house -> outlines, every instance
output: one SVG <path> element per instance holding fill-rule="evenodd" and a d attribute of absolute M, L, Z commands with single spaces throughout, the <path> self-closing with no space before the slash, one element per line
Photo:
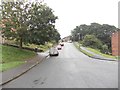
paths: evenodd
<path fill-rule="evenodd" d="M 71 40 L 71 36 L 67 36 L 62 39 L 62 40 L 66 42 L 70 40 Z"/>
<path fill-rule="evenodd" d="M 115 56 L 120 56 L 120 31 L 119 31 L 112 33 L 111 41 L 112 49 L 112 55 Z"/>

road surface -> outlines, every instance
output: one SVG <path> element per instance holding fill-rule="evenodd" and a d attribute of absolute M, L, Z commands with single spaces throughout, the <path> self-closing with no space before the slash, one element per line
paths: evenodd
<path fill-rule="evenodd" d="M 7 84 L 2 87 L 4 88 L 118 88 L 118 63 L 114 61 L 107 61 L 95 59 L 90 58 L 77 50 L 72 43 L 65 43 L 65 45 L 60 52 L 60 55 L 57 57 L 49 57 L 41 63 L 20 77 Z"/>

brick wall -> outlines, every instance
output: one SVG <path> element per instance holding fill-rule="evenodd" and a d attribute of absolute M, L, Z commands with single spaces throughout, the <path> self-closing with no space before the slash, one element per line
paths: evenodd
<path fill-rule="evenodd" d="M 113 33 L 111 38 L 112 50 L 112 55 L 116 56 L 120 56 L 120 31 L 118 32 Z"/>

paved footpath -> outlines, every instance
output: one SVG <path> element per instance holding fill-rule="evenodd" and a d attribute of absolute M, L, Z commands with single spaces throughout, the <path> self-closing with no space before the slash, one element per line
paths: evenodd
<path fill-rule="evenodd" d="M 113 61 L 117 61 L 117 59 L 107 58 L 103 56 L 102 56 L 90 51 L 84 47 L 81 46 L 80 48 L 83 50 L 84 50 L 89 53 L 93 55 L 92 57 L 97 59 L 106 60 Z"/>
<path fill-rule="evenodd" d="M 0 76 L 2 76 L 2 78 L 0 78 L 0 86 L 5 84 L 11 81 L 20 76 L 31 69 L 38 64 L 48 56 L 48 51 L 44 53 L 38 53 L 38 55 L 33 58 L 29 60 L 27 60 L 25 64 L 21 65 L 20 66 L 13 69 L 8 70 L 0 73 Z"/>

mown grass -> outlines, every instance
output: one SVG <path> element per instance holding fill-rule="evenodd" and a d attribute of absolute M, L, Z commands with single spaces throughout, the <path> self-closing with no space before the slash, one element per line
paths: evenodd
<path fill-rule="evenodd" d="M 23 61 L 15 61 L 17 62 L 13 61 L 15 62 L 4 63 L 6 64 L 1 64 L 0 71 L 5 71 L 9 69 L 17 67 L 21 65 L 21 64 L 25 64 L 24 63 Z M 1 69 L 1 67 L 2 67 L 2 68 Z"/>
<path fill-rule="evenodd" d="M 31 51 L 21 49 L 9 46 L 0 45 L 1 48 L 2 46 L 2 54 L 1 52 L 2 55 L 0 55 L 1 56 L 2 56 L 2 63 L 1 61 L 0 64 L 0 71 L 4 71 L 18 66 L 26 62 L 24 61 L 27 59 L 29 59 L 35 56 L 35 53 Z"/>
<path fill-rule="evenodd" d="M 115 56 L 117 60 L 120 60 L 120 56 Z"/>
<path fill-rule="evenodd" d="M 92 52 L 96 54 L 100 55 L 106 58 L 118 59 L 119 61 L 120 57 L 118 57 L 106 54 L 101 53 L 100 50 L 95 49 L 88 47 L 85 48 Z M 91 57 L 92 56 L 94 56 L 90 53 L 86 52 L 86 51 L 79 48 L 79 46 L 82 46 L 82 44 L 80 44 L 77 42 L 73 43 L 76 45 L 77 45 L 77 46 L 81 52 L 82 52 L 87 55 Z"/>
<path fill-rule="evenodd" d="M 100 55 L 104 57 L 109 58 L 117 59 L 117 57 L 110 55 L 101 53 L 99 50 L 88 47 L 86 47 L 89 51 L 94 52 L 96 54 Z"/>
<path fill-rule="evenodd" d="M 74 46 L 79 50 L 86 55 L 90 57 L 93 57 L 93 54 L 89 53 L 79 47 L 81 46 L 76 42 L 74 42 Z"/>

